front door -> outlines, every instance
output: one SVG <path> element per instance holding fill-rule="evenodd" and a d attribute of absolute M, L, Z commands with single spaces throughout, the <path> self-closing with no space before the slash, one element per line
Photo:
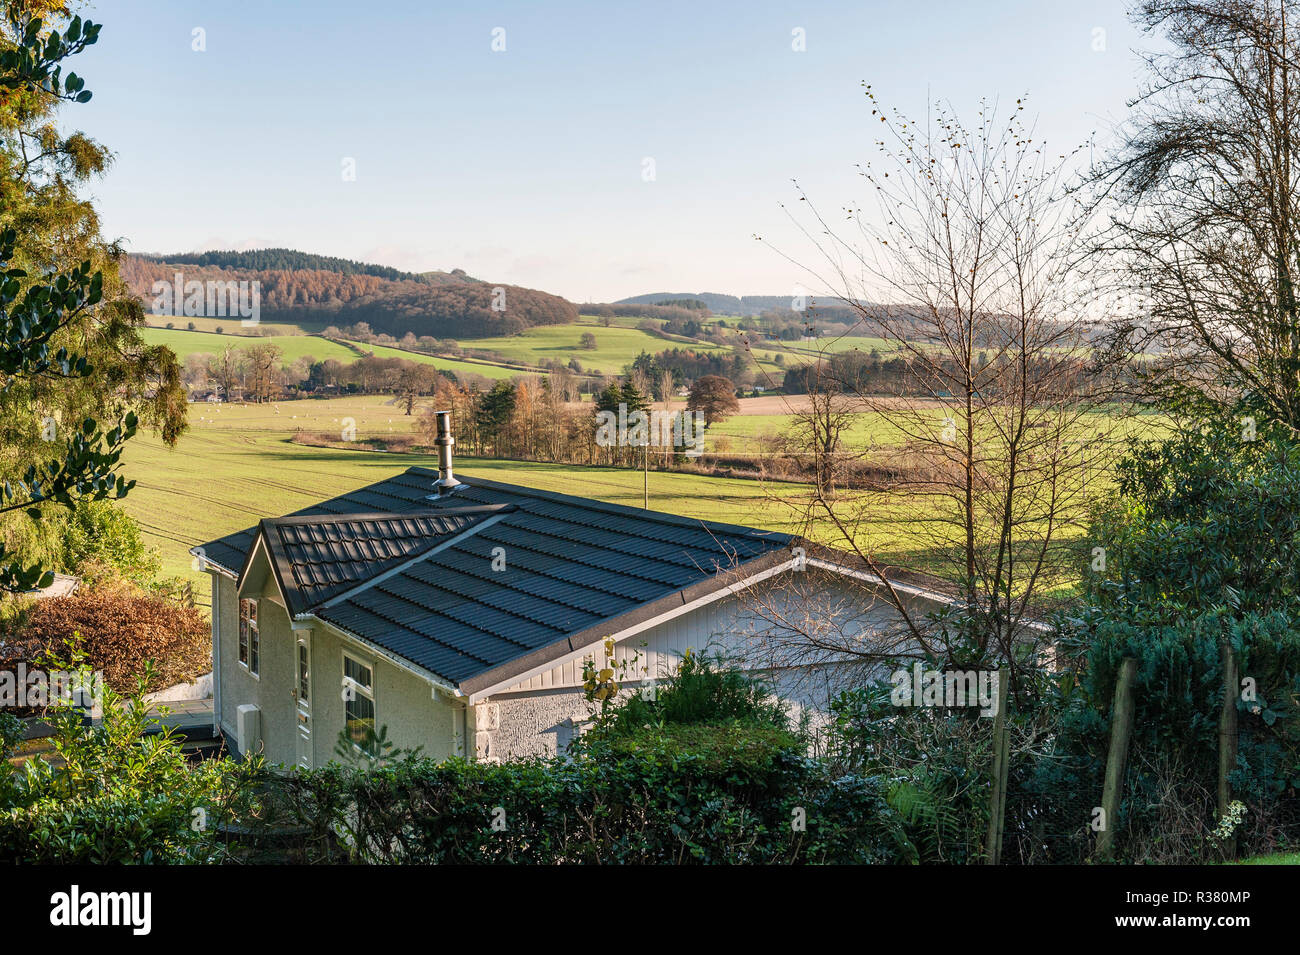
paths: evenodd
<path fill-rule="evenodd" d="M 311 660 L 310 631 L 299 631 L 296 636 L 296 679 L 295 695 L 296 747 L 297 765 L 307 768 L 312 767 L 312 738 L 311 697 L 313 690 L 311 683 Z"/>

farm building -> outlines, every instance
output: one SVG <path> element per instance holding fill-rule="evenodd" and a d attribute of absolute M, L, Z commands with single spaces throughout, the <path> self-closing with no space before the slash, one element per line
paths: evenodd
<path fill-rule="evenodd" d="M 810 589 L 851 618 L 846 626 L 865 633 L 888 627 L 892 607 L 862 600 L 862 575 L 807 554 L 796 539 L 774 532 L 697 520 L 489 481 L 453 476 L 448 436 L 439 471 L 414 467 L 383 481 L 197 547 L 193 551 L 212 578 L 212 628 L 214 647 L 214 721 L 237 752 L 264 751 L 269 762 L 316 767 L 334 758 L 341 732 L 354 741 L 383 726 L 392 743 L 439 759 L 459 754 L 489 760 L 560 752 L 591 715 L 582 687 L 585 658 L 618 670 L 624 685 L 648 685 L 672 671 L 688 649 L 746 657 L 748 668 L 767 671 L 794 705 L 818 707 L 834 688 L 834 661 L 784 660 L 763 650 L 778 643 L 768 607 L 797 605 L 807 614 Z M 912 587 L 913 599 L 927 606 L 944 598 Z M 612 662 L 604 657 L 608 637 L 614 646 Z"/>

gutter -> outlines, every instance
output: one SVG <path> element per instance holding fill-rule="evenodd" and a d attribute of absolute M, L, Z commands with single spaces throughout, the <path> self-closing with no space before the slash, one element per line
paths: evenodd
<path fill-rule="evenodd" d="M 219 574 L 237 582 L 238 578 L 238 573 L 230 570 L 207 557 L 201 546 L 196 546 L 187 551 L 199 561 L 199 571 Z"/>

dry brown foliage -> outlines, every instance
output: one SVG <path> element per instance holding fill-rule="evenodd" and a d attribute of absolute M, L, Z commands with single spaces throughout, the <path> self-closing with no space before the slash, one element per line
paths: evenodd
<path fill-rule="evenodd" d="M 67 641 L 78 633 L 88 665 L 103 672 L 106 683 L 119 692 L 131 690 L 147 659 L 155 660 L 155 672 L 150 691 L 195 678 L 211 669 L 211 645 L 209 624 L 191 604 L 144 592 L 127 584 L 117 583 L 79 591 L 71 595 L 34 602 L 5 627 L 3 665 L 13 665 L 24 659 L 29 667 L 48 652 L 65 657 Z"/>

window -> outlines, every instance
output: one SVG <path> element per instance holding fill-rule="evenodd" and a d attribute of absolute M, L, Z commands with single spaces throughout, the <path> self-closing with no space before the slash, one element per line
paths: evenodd
<path fill-rule="evenodd" d="M 253 599 L 240 599 L 239 631 L 239 644 L 238 648 L 239 662 L 248 669 L 253 676 L 259 675 L 260 657 L 260 642 L 257 618 L 257 601 Z"/>
<path fill-rule="evenodd" d="M 299 691 L 299 701 L 303 704 L 308 704 L 310 699 L 310 674 L 308 649 L 305 643 L 300 641 L 298 647 Z"/>
<path fill-rule="evenodd" d="M 345 654 L 343 658 L 344 668 L 343 676 L 345 711 L 345 731 L 354 744 L 361 744 L 375 727 L 375 707 L 373 693 L 373 676 L 371 667 L 350 657 Z"/>

